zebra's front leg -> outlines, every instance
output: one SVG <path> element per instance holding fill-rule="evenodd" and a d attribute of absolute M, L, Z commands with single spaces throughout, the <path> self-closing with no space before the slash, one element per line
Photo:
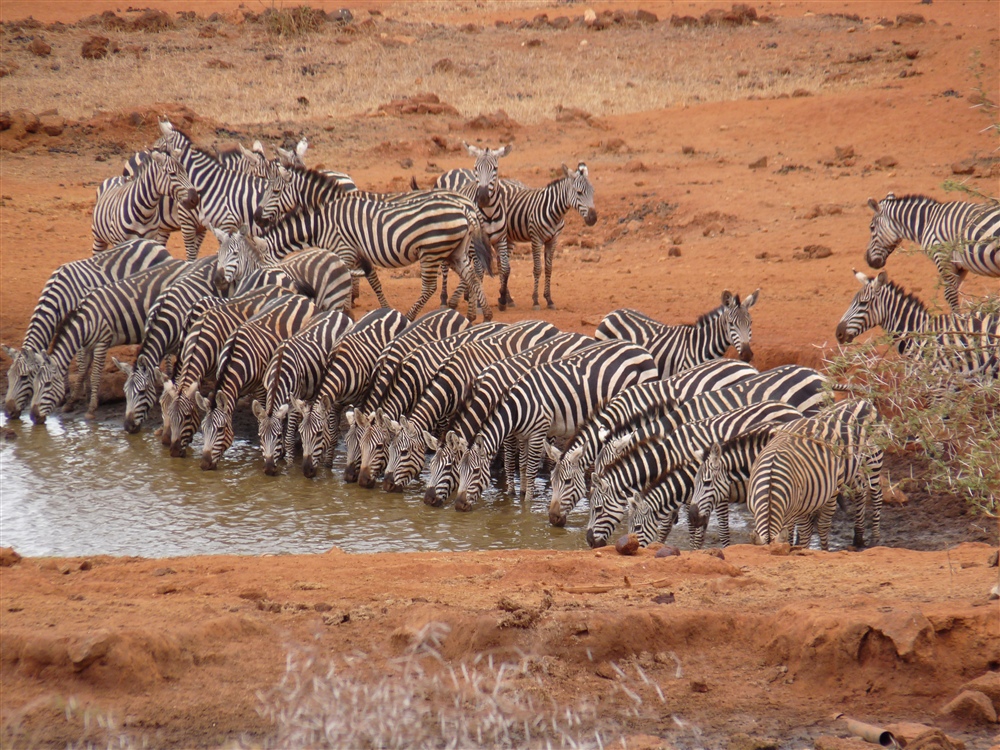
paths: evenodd
<path fill-rule="evenodd" d="M 365 275 L 367 280 L 378 300 L 381 307 L 386 309 L 390 306 L 385 296 L 378 276 L 373 265 L 370 270 Z M 352 284 L 352 296 L 354 292 L 354 288 Z M 353 301 L 357 297 L 352 297 L 352 307 Z"/>
<path fill-rule="evenodd" d="M 94 348 L 90 376 L 90 395 L 88 403 L 88 408 L 84 418 L 90 420 L 95 419 L 99 398 L 99 389 L 109 345 L 104 343 L 100 343 Z"/>
<path fill-rule="evenodd" d="M 301 420 L 301 414 L 295 409 L 289 409 L 286 419 L 286 427 L 284 432 L 283 451 L 283 455 L 287 464 L 292 464 L 298 433 L 298 426 Z"/>
<path fill-rule="evenodd" d="M 420 311 L 433 294 L 437 286 L 437 278 L 439 271 L 439 267 L 421 260 L 421 295 L 413 305 L 407 314 L 407 318 L 411 321 L 415 320 Z"/>
<path fill-rule="evenodd" d="M 544 432 L 533 434 L 524 444 L 524 449 L 522 453 L 521 480 L 521 495 L 526 506 L 530 508 L 533 499 L 534 487 L 544 450 L 545 439 Z"/>
<path fill-rule="evenodd" d="M 818 511 L 816 523 L 821 549 L 825 551 L 829 551 L 829 538 L 833 517 L 836 507 L 836 502 L 829 502 Z M 863 496 L 860 502 L 864 502 Z"/>
<path fill-rule="evenodd" d="M 542 260 L 544 249 L 544 245 L 538 240 L 532 239 L 533 286 L 533 291 L 532 298 L 534 311 L 540 309 L 538 293 L 540 279 L 542 272 Z"/>
<path fill-rule="evenodd" d="M 63 412 L 70 412 L 74 410 L 76 405 L 84 398 L 87 390 L 87 385 L 90 379 L 92 371 L 94 351 L 91 347 L 78 352 L 76 359 L 77 363 L 77 380 L 64 403 L 63 408 Z"/>
<path fill-rule="evenodd" d="M 468 301 L 467 316 L 470 322 L 476 321 L 476 306 L 482 307 L 484 320 L 489 322 L 493 317 L 492 309 L 486 300 L 482 285 L 468 260 L 467 253 L 452 253 L 450 261 L 452 267 L 465 285 L 468 292 Z"/>
<path fill-rule="evenodd" d="M 544 295 L 549 309 L 556 309 L 551 296 L 551 278 L 554 254 L 557 243 L 558 235 L 545 242 L 544 259 L 545 282 L 544 289 Z"/>
<path fill-rule="evenodd" d="M 505 234 L 500 240 L 497 246 L 500 270 L 500 286 L 498 304 L 498 309 L 503 312 L 507 306 L 515 307 L 515 304 L 509 292 L 508 283 L 510 272 L 509 249 L 508 239 Z"/>
<path fill-rule="evenodd" d="M 717 509 L 717 513 L 719 525 L 719 538 L 721 547 L 726 547 L 730 545 L 730 527 L 729 523 L 730 511 L 730 505 L 729 498 L 723 497 Z"/>
<path fill-rule="evenodd" d="M 326 426 L 327 432 L 324 454 L 322 458 L 324 466 L 332 467 L 334 455 L 336 448 L 341 436 L 341 419 L 343 408 L 343 404 L 338 403 L 330 407 Z"/>
<path fill-rule="evenodd" d="M 440 299 L 442 307 L 450 306 L 454 309 L 455 305 L 450 305 L 447 292 L 448 286 L 448 269 L 447 265 L 441 265 L 441 290 Z"/>
<path fill-rule="evenodd" d="M 960 314 L 959 287 L 967 274 L 967 269 L 956 266 L 945 251 L 941 250 L 933 255 L 934 262 L 938 269 L 944 289 L 944 295 L 952 314 Z"/>
<path fill-rule="evenodd" d="M 505 481 L 504 491 L 508 494 L 513 495 L 517 490 L 515 478 L 517 471 L 518 445 L 516 440 L 509 438 L 504 441 L 502 448 L 503 454 Z"/>
<path fill-rule="evenodd" d="M 864 479 L 854 482 L 854 533 L 852 543 L 853 548 L 860 550 L 864 548 L 864 530 L 866 523 L 868 498 L 869 492 L 867 483 Z"/>

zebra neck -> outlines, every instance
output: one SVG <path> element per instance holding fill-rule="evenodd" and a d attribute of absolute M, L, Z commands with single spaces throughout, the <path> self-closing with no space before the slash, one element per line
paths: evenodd
<path fill-rule="evenodd" d="M 565 177 L 541 189 L 546 199 L 542 203 L 543 209 L 549 217 L 556 220 L 563 217 L 571 206 L 573 198 L 572 177 Z"/>
<path fill-rule="evenodd" d="M 903 238 L 926 247 L 928 243 L 934 243 L 934 238 L 927 233 L 934 225 L 933 217 L 941 205 L 937 201 L 921 196 L 916 196 L 908 199 L 900 199 L 892 203 L 888 213 Z"/>
<path fill-rule="evenodd" d="M 67 372 L 74 356 L 79 351 L 92 345 L 97 336 L 97 327 L 93 318 L 92 310 L 85 309 L 82 314 L 77 314 L 70 320 L 57 333 L 53 344 L 51 357 L 61 372 Z"/>
<path fill-rule="evenodd" d="M 723 356 L 731 343 L 727 321 L 721 307 L 704 316 L 693 326 L 683 329 L 683 336 L 687 345 L 686 358 L 683 363 L 690 366 L 712 359 L 716 359 Z"/>
<path fill-rule="evenodd" d="M 931 317 L 924 304 L 912 296 L 904 294 L 901 290 L 893 286 L 886 289 L 893 293 L 885 296 L 881 304 L 881 326 L 896 338 L 899 352 L 904 353 L 908 350 L 913 342 L 906 334 L 923 331 L 930 325 Z"/>

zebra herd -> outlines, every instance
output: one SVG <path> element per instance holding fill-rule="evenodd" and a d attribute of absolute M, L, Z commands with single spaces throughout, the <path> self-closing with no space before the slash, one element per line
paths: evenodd
<path fill-rule="evenodd" d="M 94 416 L 107 350 L 125 344 L 139 345 L 134 363 L 112 361 L 126 376 L 124 430 L 138 432 L 159 402 L 162 444 L 175 459 L 185 457 L 197 431 L 203 433 L 201 468 L 217 469 L 234 440 L 234 413 L 246 401 L 256 420 L 264 473 L 276 475 L 302 445 L 301 471 L 311 479 L 331 464 L 341 437 L 346 451 L 344 481 L 392 492 L 409 487 L 425 475 L 424 503 L 472 511 L 493 482 L 531 508 L 541 490 L 538 474 L 549 465 L 548 521 L 559 528 L 587 498 L 586 540 L 602 547 L 621 523 L 644 544 L 665 540 L 682 517 L 695 547 L 703 546 L 709 517 L 717 515 L 721 544 L 729 544 L 729 503 L 747 502 L 755 541 L 809 540 L 815 530 L 826 550 L 835 507 L 853 499 L 854 545 L 880 541 L 882 451 L 872 436 L 880 418 L 870 402 L 833 397 L 839 386 L 811 367 L 784 366 L 761 372 L 753 367 L 751 311 L 761 290 L 744 297 L 723 291 L 719 305 L 688 325 L 668 325 L 626 307 L 606 314 L 592 335 L 561 331 L 545 320 L 494 323 L 481 278 L 499 265 L 499 309 L 514 305 L 508 288 L 510 243 L 532 243 L 535 308 L 544 265 L 544 300 L 553 308 L 550 283 L 554 248 L 570 208 L 595 223 L 594 192 L 585 163 L 538 190 L 499 176 L 499 160 L 511 151 L 466 145 L 475 167 L 444 173 L 431 189 L 389 195 L 360 191 L 347 174 L 305 168 L 306 141 L 268 161 L 262 147 L 212 154 L 195 146 L 187 135 L 163 121 L 159 140 L 99 187 L 93 219 L 94 255 L 58 267 L 43 289 L 19 351 L 10 347 L 6 414 L 15 419 L 27 408 L 36 424 L 89 389 L 88 416 Z M 968 271 L 999 276 L 1000 207 L 890 196 L 873 207 L 868 263 L 878 269 L 904 237 L 932 249 L 954 314 L 937 317 L 886 277 L 856 274 L 862 286 L 835 331 L 842 345 L 876 325 L 890 332 L 903 356 L 922 355 L 934 341 L 954 344 L 938 364 L 974 377 L 998 377 L 1000 318 L 958 313 L 958 284 Z M 421 295 L 405 315 L 389 306 L 375 270 L 420 263 Z M 350 313 L 363 274 L 382 306 L 356 319 Z M 162 244 L 173 231 L 182 231 L 187 260 L 173 259 Z M 219 241 L 218 255 L 197 258 L 208 228 Z M 440 278 L 442 308 L 419 316 Z M 67 393 L 74 356 L 80 373 L 73 393 Z M 449 267 L 460 279 L 451 298 L 446 291 Z M 469 303 L 466 316 L 455 309 L 463 294 Z"/>

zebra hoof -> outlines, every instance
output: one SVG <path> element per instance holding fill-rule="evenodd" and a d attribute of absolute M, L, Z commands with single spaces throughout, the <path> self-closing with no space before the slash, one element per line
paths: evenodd
<path fill-rule="evenodd" d="M 90 421 L 96 420 L 96 414 L 93 412 L 89 411 L 84 414 L 84 419 Z"/>
<path fill-rule="evenodd" d="M 502 312 L 506 310 L 506 305 L 503 301 L 498 301 L 498 310 Z"/>
<path fill-rule="evenodd" d="M 532 309 L 537 311 L 541 309 L 540 305 L 538 303 L 534 303 L 536 304 L 533 304 Z"/>

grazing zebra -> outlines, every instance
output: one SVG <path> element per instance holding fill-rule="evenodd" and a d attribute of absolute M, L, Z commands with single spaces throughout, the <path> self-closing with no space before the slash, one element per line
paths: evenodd
<path fill-rule="evenodd" d="M 222 150 L 213 144 L 216 159 L 224 168 L 259 178 L 267 178 L 272 167 L 266 156 L 263 145 L 259 140 L 255 140 L 251 149 L 246 149 L 242 143 L 238 143 L 236 148 L 231 148 Z"/>
<path fill-rule="evenodd" d="M 163 198 L 169 198 L 184 210 L 193 211 L 199 204 L 199 194 L 180 160 L 180 152 L 175 150 L 170 154 L 153 151 L 150 158 L 132 180 L 114 178 L 103 184 L 98 192 L 92 219 L 93 253 L 101 252 L 126 240 L 138 237 L 162 240 L 160 206 Z"/>
<path fill-rule="evenodd" d="M 215 470 L 223 453 L 233 444 L 234 434 L 232 419 L 237 401 L 241 396 L 251 395 L 260 400 L 267 399 L 262 393 L 264 375 L 272 355 L 280 343 L 307 325 L 316 312 L 315 304 L 306 297 L 292 295 L 276 301 L 238 327 L 227 340 L 219 354 L 213 403 L 196 391 L 194 397 L 197 406 L 205 415 L 202 421 L 203 444 L 201 470 Z"/>
<path fill-rule="evenodd" d="M 850 343 L 857 336 L 875 326 L 880 326 L 892 335 L 898 352 L 903 355 L 930 356 L 948 370 L 964 375 L 990 375 L 996 378 L 1000 372 L 1000 316 L 931 315 L 923 302 L 888 279 L 884 270 L 873 279 L 855 271 L 856 278 L 862 285 L 838 324 L 836 334 L 839 344 Z"/>
<path fill-rule="evenodd" d="M 175 379 L 164 381 L 160 404 L 164 424 L 161 442 L 170 447 L 170 456 L 177 458 L 184 457 L 204 412 L 200 412 L 194 397 L 203 380 L 215 373 L 219 354 L 231 334 L 243 323 L 268 306 L 292 294 L 287 288 L 272 286 L 259 289 L 225 302 L 215 299 L 206 299 L 196 305 L 191 325 L 185 337 Z"/>
<path fill-rule="evenodd" d="M 646 347 L 658 335 L 662 334 L 668 329 L 667 325 L 633 309 L 627 308 L 621 308 L 606 314 L 597 327 L 595 333 L 595 338 L 599 340 L 615 339 L 628 341 Z"/>
<path fill-rule="evenodd" d="M 846 487 L 852 487 L 862 495 L 856 502 L 854 546 L 863 547 L 864 516 L 867 503 L 872 505 L 873 539 L 877 545 L 880 537 L 882 451 L 870 441 L 869 429 L 879 419 L 874 407 L 865 400 L 850 400 L 839 403 L 815 417 L 799 419 L 775 429 L 771 440 L 755 460 L 747 488 L 747 503 L 754 520 L 754 543 L 767 544 L 786 540 L 789 528 L 804 529 L 807 544 L 815 526 L 823 551 L 829 548 L 829 532 L 838 494 Z"/>
<path fill-rule="evenodd" d="M 280 147 L 276 147 L 277 160 L 286 168 L 305 168 L 305 155 L 308 148 L 308 140 L 303 136 L 298 142 L 293 150 Z"/>
<path fill-rule="evenodd" d="M 306 399 L 314 396 L 323 377 L 329 357 L 345 334 L 350 331 L 353 323 L 349 317 L 340 311 L 333 310 L 317 313 L 308 324 L 278 346 L 268 365 L 263 380 L 266 396 L 264 404 L 254 400 L 252 410 L 258 421 L 258 434 L 264 461 L 264 473 L 271 476 L 277 473 L 277 459 L 283 455 L 287 462 L 291 460 L 298 427 L 299 411 L 291 409 L 292 398 Z"/>
<path fill-rule="evenodd" d="M 165 377 L 159 368 L 165 358 L 179 349 L 191 321 L 191 314 L 197 303 L 205 297 L 219 297 L 219 291 L 212 282 L 215 263 L 214 255 L 194 261 L 156 301 L 149 310 L 134 366 L 112 358 L 113 364 L 127 376 L 123 388 L 126 399 L 124 430 L 130 433 L 138 432 L 157 396 L 157 388 L 162 386 Z"/>
<path fill-rule="evenodd" d="M 462 142 L 468 153 L 476 159 L 473 170 L 461 169 L 446 172 L 436 180 L 435 187 L 456 191 L 475 201 L 482 224 L 498 257 L 500 269 L 500 289 L 498 307 L 503 312 L 508 304 L 514 305 L 507 287 L 510 272 L 506 214 L 506 210 L 499 179 L 499 159 L 509 154 L 512 149 L 511 143 L 499 149 L 481 148 Z"/>
<path fill-rule="evenodd" d="M 359 486 L 370 488 L 381 474 L 386 461 L 386 447 L 390 439 L 393 421 L 410 411 L 423 390 L 444 365 L 451 354 L 465 344 L 494 334 L 505 328 L 507 324 L 490 322 L 468 327 L 444 338 L 422 344 L 406 354 L 397 368 L 392 384 L 377 408 L 378 419 L 368 419 L 369 425 L 359 436 L 361 455 L 361 464 L 358 480 Z M 386 481 L 385 490 L 395 490 L 391 478 Z"/>
<path fill-rule="evenodd" d="M 303 454 L 302 469 L 305 477 L 314 478 L 317 464 L 329 465 L 332 461 L 333 450 L 339 437 L 341 411 L 346 404 L 361 404 L 367 397 L 378 358 L 393 339 L 404 331 L 409 323 L 402 314 L 390 308 L 377 308 L 362 317 L 341 341 L 328 359 L 325 372 L 312 401 L 293 400 L 293 407 L 301 416 L 299 428 Z M 347 481 L 357 481 L 356 473 Z"/>
<path fill-rule="evenodd" d="M 563 453 L 551 445 L 546 448 L 549 458 L 556 463 L 551 475 L 552 496 L 549 514 L 550 524 L 564 527 L 568 513 L 585 495 L 585 472 L 593 464 L 599 450 L 606 440 L 601 436 L 605 433 L 616 434 L 641 421 L 671 411 L 680 403 L 699 394 L 733 386 L 759 373 L 751 365 L 732 360 L 713 360 L 665 380 L 650 382 L 624 389 L 592 416 L 575 435 Z"/>
<path fill-rule="evenodd" d="M 301 210 L 284 217 L 264 235 L 261 250 L 264 265 L 272 265 L 290 251 L 310 246 L 324 247 L 338 254 L 350 268 L 362 268 L 381 305 L 389 307 L 374 267 L 398 268 L 420 261 L 422 293 L 406 315 L 413 320 L 436 289 L 438 271 L 445 264 L 450 265 L 466 283 L 471 291 L 468 317 L 474 321 L 476 303 L 482 306 L 486 320 L 492 319 L 492 313 L 483 295 L 482 288 L 469 260 L 470 244 L 474 246 L 482 264 L 487 268 L 491 266 L 490 248 L 483 235 L 473 204 L 462 196 L 441 190 L 405 201 L 386 202 L 361 194 L 350 194 L 313 210 Z"/>
<path fill-rule="evenodd" d="M 8 418 L 18 419 L 22 411 L 30 404 L 33 378 L 37 370 L 33 353 L 43 353 L 47 351 L 57 329 L 69 313 L 75 309 L 89 292 L 96 288 L 147 270 L 171 259 L 169 252 L 159 242 L 143 239 L 133 239 L 97 255 L 63 264 L 56 269 L 45 283 L 30 319 L 20 350 L 6 345 L 2 346 L 3 351 L 13 361 L 7 373 L 8 387 L 5 399 L 5 411 Z"/>
<path fill-rule="evenodd" d="M 648 352 L 640 347 L 622 342 L 600 342 L 567 358 L 534 367 L 508 391 L 501 403 L 484 423 L 478 436 L 462 457 L 459 467 L 459 482 L 455 505 L 456 509 L 467 510 L 477 501 L 488 480 L 490 463 L 506 437 L 516 437 L 521 447 L 521 494 L 528 505 L 532 501 L 535 479 L 547 436 L 570 436 L 603 404 L 624 388 L 656 378 L 655 366 Z"/>
<path fill-rule="evenodd" d="M 423 470 L 425 451 L 437 449 L 437 441 L 432 432 L 440 425 L 446 425 L 471 394 L 475 380 L 490 365 L 497 361 L 530 349 L 558 334 L 558 329 L 550 323 L 529 320 L 514 324 L 493 335 L 468 343 L 455 350 L 420 395 L 408 418 L 400 416 L 398 429 L 391 426 L 392 438 L 387 448 L 385 478 L 390 490 L 407 485 Z"/>
<path fill-rule="evenodd" d="M 551 275 L 553 259 L 559 235 L 565 224 L 565 215 L 570 208 L 577 208 L 588 227 L 597 222 L 597 213 L 594 207 L 594 188 L 589 180 L 587 167 L 582 161 L 576 171 L 572 172 L 562 164 L 563 176 L 551 182 L 543 189 L 529 189 L 512 182 L 501 180 L 501 187 L 507 214 L 508 242 L 530 242 L 532 247 L 534 284 L 533 297 L 533 308 L 539 310 L 538 289 L 544 251 L 545 280 L 544 295 L 550 310 L 555 308 L 551 295 Z"/>
<path fill-rule="evenodd" d="M 699 421 L 685 423 L 669 434 L 637 440 L 631 435 L 610 442 L 601 467 L 594 472 L 590 502 L 590 514 L 585 537 L 591 547 L 603 546 L 626 512 L 629 499 L 684 463 L 692 461 L 712 442 L 724 441 L 741 433 L 770 424 L 790 421 L 801 417 L 801 412 L 786 404 L 766 401 L 745 406 Z M 693 481 L 695 468 L 690 473 Z"/>
<path fill-rule="evenodd" d="M 458 485 L 458 463 L 486 419 L 491 415 L 510 387 L 536 365 L 557 360 L 589 347 L 596 342 L 591 338 L 580 334 L 567 332 L 557 334 L 538 345 L 518 354 L 502 359 L 487 367 L 475 381 L 473 391 L 460 406 L 445 432 L 444 440 L 439 441 L 432 458 L 424 498 L 426 504 L 438 507 L 451 500 Z M 508 490 L 512 492 L 516 489 L 510 484 L 513 479 L 513 463 L 510 459 L 510 451 L 505 448 L 505 466 L 507 470 Z"/>
<path fill-rule="evenodd" d="M 119 281 L 96 288 L 86 295 L 79 305 L 62 323 L 53 337 L 50 354 L 33 352 L 38 369 L 34 377 L 31 416 L 34 423 L 40 424 L 65 400 L 70 362 L 79 351 L 84 353 L 85 367 L 80 370 L 78 384 L 71 397 L 71 403 L 81 397 L 88 384 L 87 372 L 89 371 L 90 396 L 86 415 L 88 419 L 94 418 L 98 403 L 100 382 L 108 349 L 114 346 L 139 343 L 148 311 L 156 299 L 189 265 L 183 261 L 173 259 Z"/>
<path fill-rule="evenodd" d="M 953 314 L 960 310 L 958 288 L 969 272 L 991 277 L 1000 277 L 1000 203 L 993 201 L 983 204 L 960 202 L 942 203 L 926 196 L 908 195 L 897 198 L 890 192 L 881 203 L 872 198 L 867 202 L 874 212 L 870 227 L 870 240 L 866 253 L 866 261 L 871 268 L 882 269 L 888 257 L 903 239 L 918 243 L 934 262 L 944 283 L 944 294 Z"/>

